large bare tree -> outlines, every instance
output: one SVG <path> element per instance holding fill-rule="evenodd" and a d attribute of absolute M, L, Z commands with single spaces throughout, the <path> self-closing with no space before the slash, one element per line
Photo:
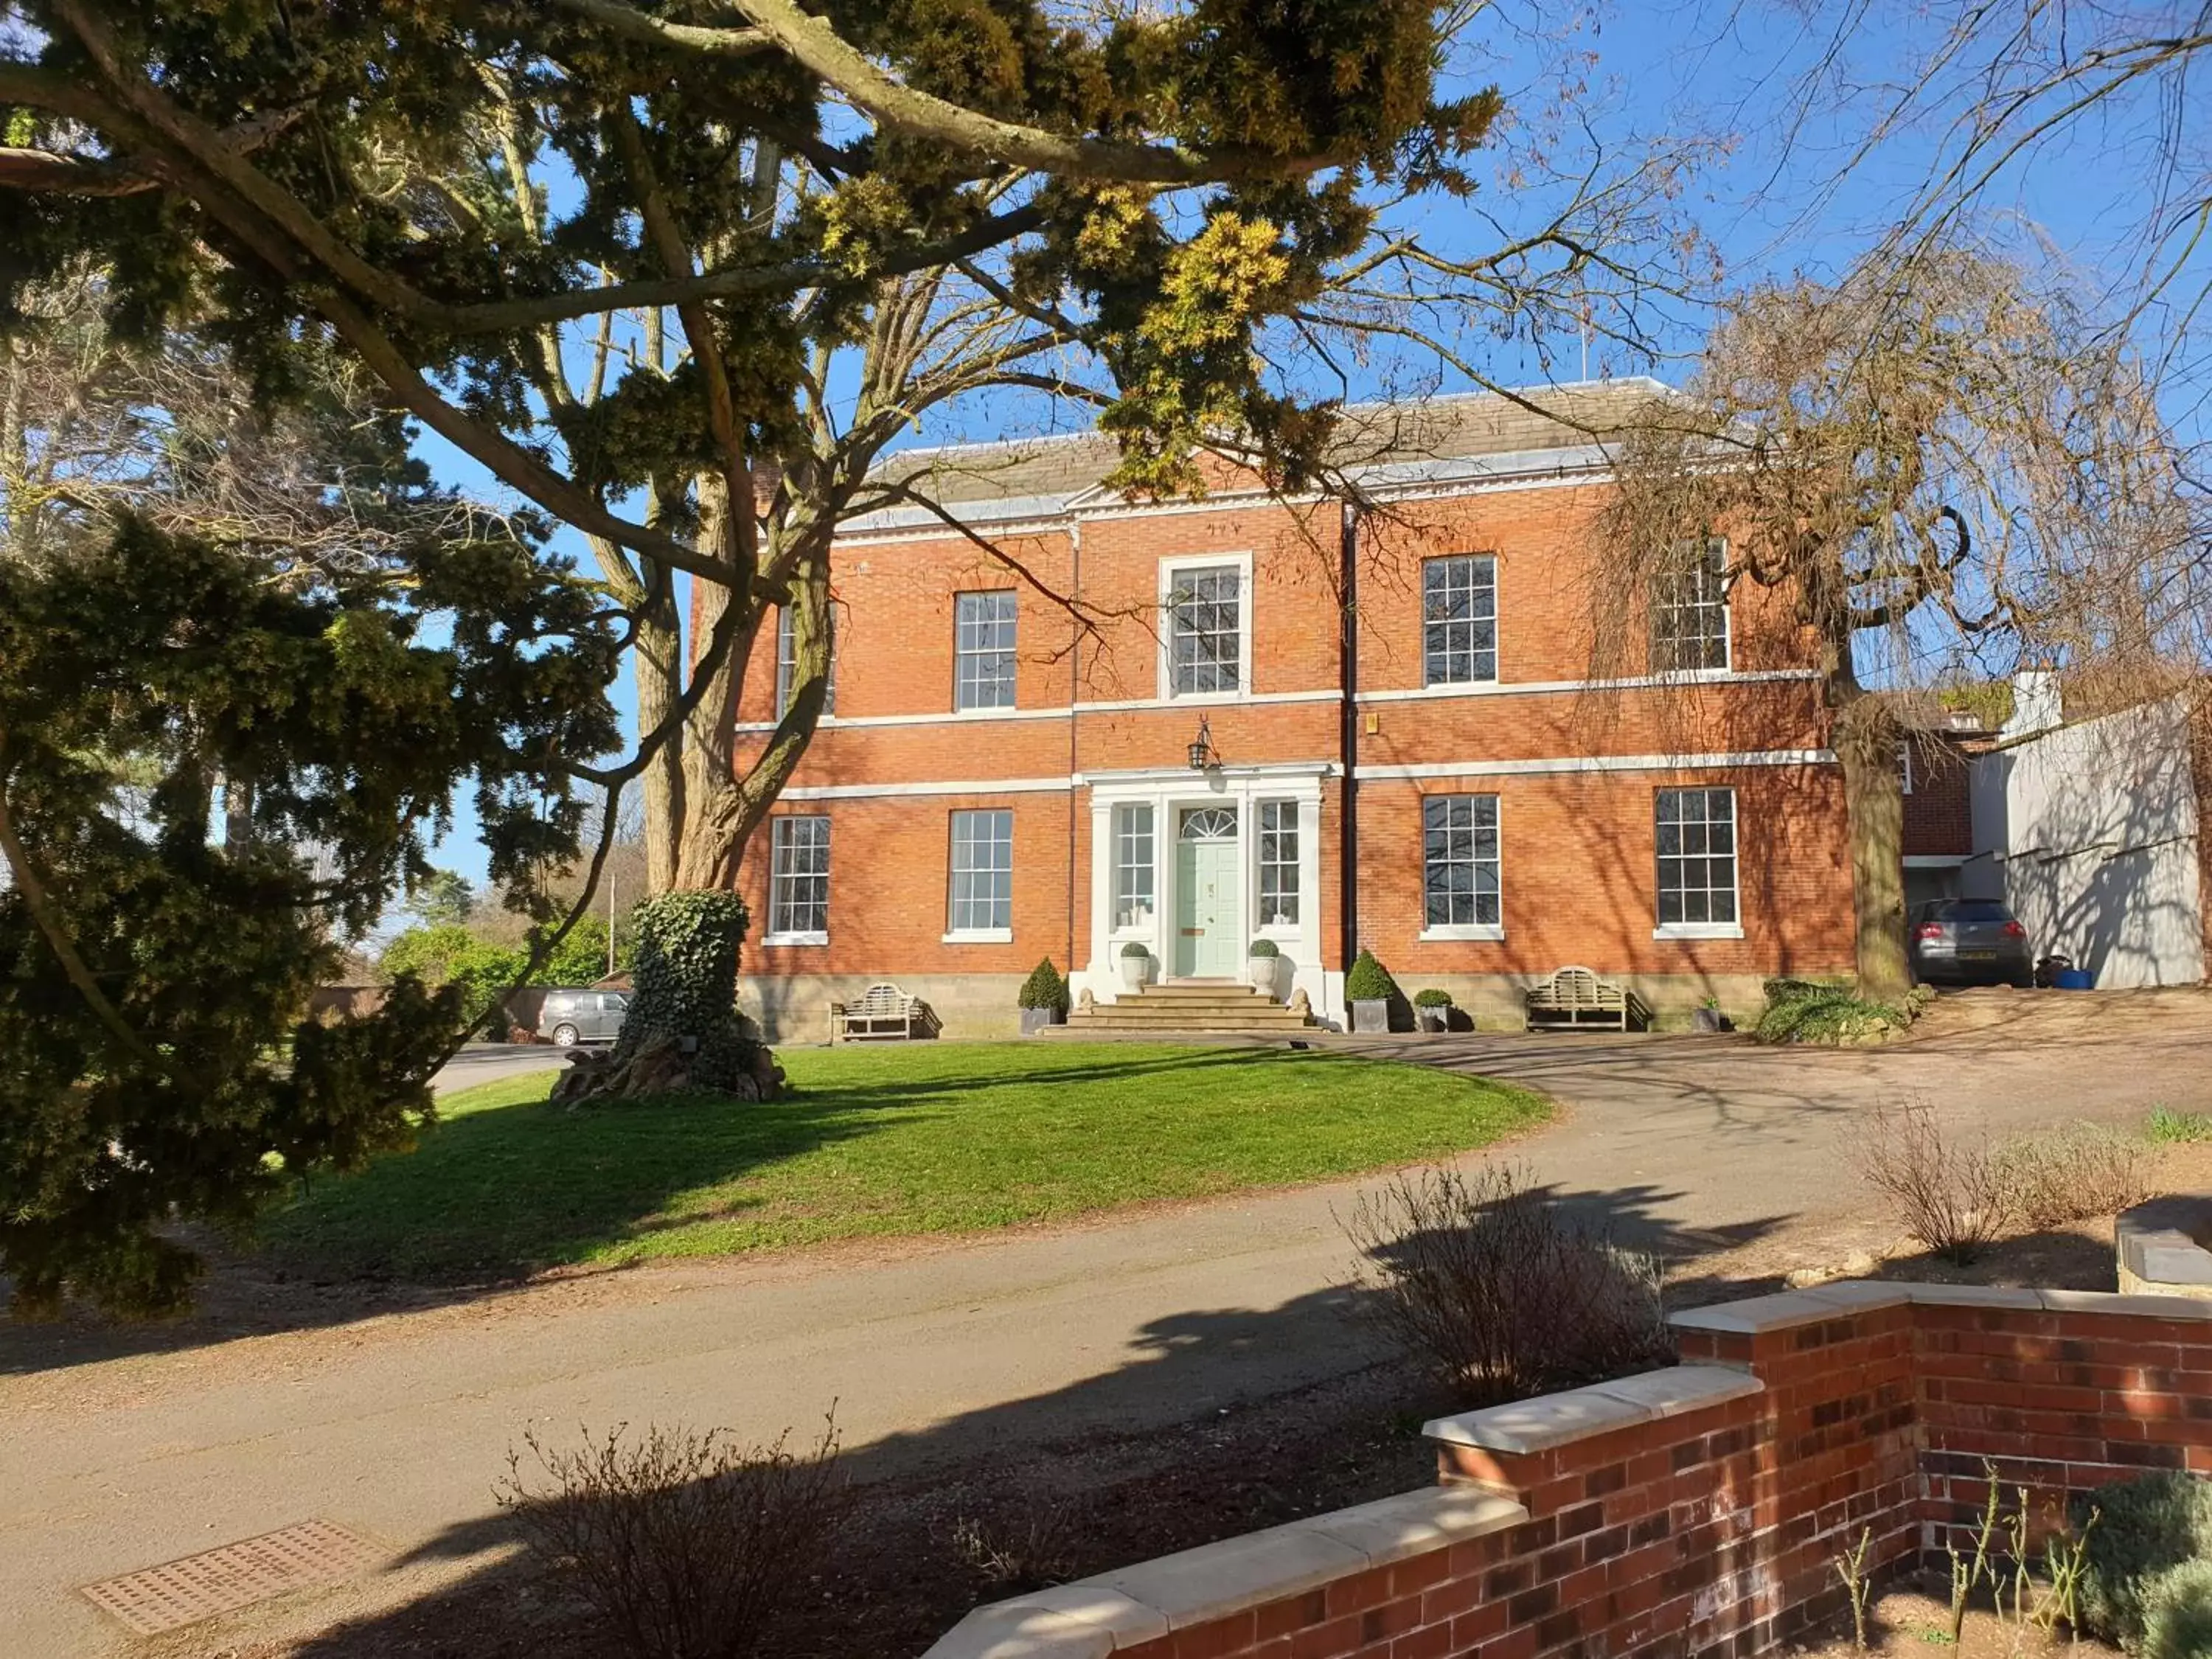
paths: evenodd
<path fill-rule="evenodd" d="M 2091 659 L 2118 647 L 2114 619 L 2131 609 L 2143 637 L 2172 635 L 2185 611 L 2201 526 L 2182 451 L 2163 424 L 2151 389 L 2130 360 L 2105 348 L 2096 319 L 2025 268 L 1981 251 L 1952 246 L 1866 267 L 1834 287 L 1800 282 L 1753 289 L 1729 308 L 1684 398 L 1663 403 L 1622 443 L 1619 490 L 1601 520 L 1608 560 L 1634 593 L 1692 580 L 1717 539 L 1725 544 L 1722 580 L 1784 593 L 1815 652 L 1847 799 L 1861 994 L 1877 1000 L 1900 998 L 1910 984 L 1904 933 L 1899 729 L 1887 691 L 1966 659 L 2003 665 L 2062 648 Z M 1645 611 L 1613 604 L 1609 585 L 1595 629 L 1607 672 L 1644 670 Z"/>

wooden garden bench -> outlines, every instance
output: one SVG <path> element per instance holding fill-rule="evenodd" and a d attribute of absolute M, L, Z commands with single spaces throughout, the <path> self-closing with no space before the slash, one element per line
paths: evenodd
<path fill-rule="evenodd" d="M 1547 981 L 1526 993 L 1526 1025 L 1528 1030 L 1593 1028 L 1628 1030 L 1648 1028 L 1651 1011 L 1635 993 L 1615 981 L 1602 979 L 1586 968 L 1568 965 L 1555 971 Z"/>
<path fill-rule="evenodd" d="M 926 1033 L 931 1018 L 927 1004 L 918 998 L 903 993 L 896 985 L 886 982 L 872 985 L 855 1002 L 831 1002 L 830 1008 L 830 1040 L 833 1044 L 838 1041 L 893 1038 L 909 1039 Z"/>

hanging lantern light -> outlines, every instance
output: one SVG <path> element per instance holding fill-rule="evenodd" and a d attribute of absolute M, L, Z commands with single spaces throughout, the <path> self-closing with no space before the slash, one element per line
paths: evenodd
<path fill-rule="evenodd" d="M 1188 746 L 1188 763 L 1191 770 L 1204 772 L 1219 764 L 1219 758 L 1212 744 L 1209 722 L 1206 716 L 1202 715 L 1196 736 Z"/>

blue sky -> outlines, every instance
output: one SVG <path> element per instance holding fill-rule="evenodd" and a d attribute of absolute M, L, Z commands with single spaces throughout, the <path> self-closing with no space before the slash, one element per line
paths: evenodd
<path fill-rule="evenodd" d="M 1832 14 L 1819 9 L 1714 1 L 1593 12 L 1571 33 L 1518 33 L 1508 12 L 1484 36 L 1484 58 L 1462 76 L 1468 86 L 1495 81 L 1526 131 L 1540 127 L 1565 55 L 1587 52 L 1577 110 L 1610 151 L 1662 134 L 1702 133 L 1724 143 L 1728 153 L 1693 177 L 1679 206 L 1717 248 L 1732 285 L 1771 276 L 1835 274 L 1893 224 L 1945 141 L 1941 120 L 1927 122 L 1849 166 L 1878 92 L 1835 111 L 1808 105 L 1796 95 L 1801 77 L 1826 46 Z M 2024 155 L 1984 200 L 1989 220 L 2018 241 L 2039 236 L 2082 271 L 2122 270 L 2140 229 L 2143 188 L 2130 169 L 2147 165 L 2146 133 L 2125 110 Z M 1447 253 L 1478 251 L 1494 235 L 1481 214 L 1522 223 L 1543 206 L 1543 190 L 1489 185 L 1473 204 L 1423 204 L 1424 237 Z M 1910 32 L 1912 13 L 1881 14 L 1848 45 L 1845 60 L 1856 83 L 1875 88 L 1913 68 L 1931 44 Z M 1656 366 L 1601 349 L 1592 356 L 1591 373 L 1647 373 L 1680 380 L 1698 342 L 1700 313 L 1680 309 L 1659 328 L 1670 359 Z M 471 809 L 463 800 L 435 860 L 480 881 L 484 861 Z M 495 497 L 500 493 L 475 465 L 427 434 L 419 448 L 441 477 Z M 989 435 L 993 411 L 951 410 L 914 438 L 923 442 Z M 1484 367 L 1492 376 L 1525 382 L 1543 379 L 1536 353 L 1523 344 L 1492 348 Z M 1547 341 L 1554 378 L 1574 378 L 1581 362 L 1577 339 Z M 635 690 L 626 674 L 615 692 L 627 723 L 634 723 Z M 565 531 L 557 544 L 591 568 L 580 538 Z"/>

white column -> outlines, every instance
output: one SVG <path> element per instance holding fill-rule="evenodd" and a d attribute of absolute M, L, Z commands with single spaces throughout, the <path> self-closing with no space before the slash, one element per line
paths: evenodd
<path fill-rule="evenodd" d="M 1114 862 L 1113 805 L 1094 800 L 1091 813 L 1091 870 L 1090 932 L 1085 986 L 1097 1002 L 1113 1001 L 1119 983 L 1117 966 L 1110 961 Z"/>

